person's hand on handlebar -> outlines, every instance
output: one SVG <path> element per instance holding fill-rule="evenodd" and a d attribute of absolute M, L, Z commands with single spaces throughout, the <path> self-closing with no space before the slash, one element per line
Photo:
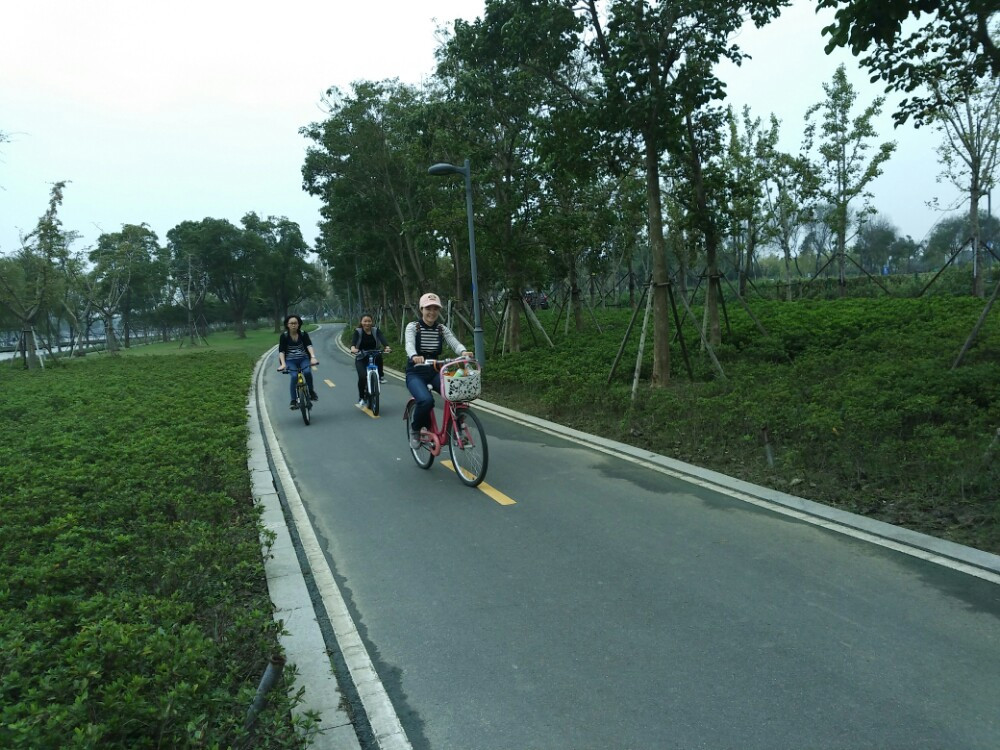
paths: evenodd
<path fill-rule="evenodd" d="M 425 358 L 420 355 L 414 355 L 411 360 L 414 365 L 420 365 L 425 362 Z"/>

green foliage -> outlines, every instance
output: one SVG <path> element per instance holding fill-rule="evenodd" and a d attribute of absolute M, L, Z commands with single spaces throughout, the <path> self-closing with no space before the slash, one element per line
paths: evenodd
<path fill-rule="evenodd" d="M 0 420 L 11 428 L 0 435 L 0 514 L 0 674 L 0 745 L 6 748 L 123 747 L 240 747 L 253 740 L 255 747 L 298 747 L 302 744 L 288 717 L 289 699 L 280 687 L 271 693 L 271 704 L 249 737 L 242 724 L 269 655 L 279 649 L 260 557 L 258 514 L 252 503 L 246 460 L 246 395 L 254 357 L 242 353 L 159 357 L 151 370 L 149 358 L 95 358 L 42 372 L 0 368 Z"/>
<path fill-rule="evenodd" d="M 636 403 L 629 403 L 639 332 L 634 330 L 610 386 L 606 385 L 613 357 L 624 336 L 631 310 L 597 310 L 602 332 L 593 327 L 569 339 L 549 328 L 557 348 L 527 344 L 523 352 L 491 358 L 485 371 L 485 398 L 754 482 L 989 551 L 1000 552 L 1000 503 L 995 492 L 1000 478 L 1000 381 L 996 376 L 1000 355 L 1000 310 L 993 309 L 961 368 L 949 369 L 983 309 L 983 301 L 969 297 L 926 296 L 915 300 L 882 297 L 870 299 L 806 300 L 790 303 L 754 300 L 753 312 L 770 334 L 764 337 L 743 309 L 729 301 L 730 330 L 716 351 L 728 379 L 718 379 L 698 345 L 697 333 L 690 318 L 682 326 L 695 378 L 688 380 L 679 343 L 674 341 L 671 357 L 674 371 L 670 389 L 649 388 L 651 361 L 648 338 Z M 777 461 L 769 467 L 762 442 L 765 428 Z M 556 310 L 538 312 L 543 324 L 553 326 Z"/>
<path fill-rule="evenodd" d="M 939 0 L 882 0 L 878 3 L 867 0 L 817 0 L 817 9 L 836 9 L 835 22 L 822 30 L 829 39 L 826 49 L 828 53 L 836 46 L 849 47 L 871 74 L 873 80 L 883 80 L 887 91 L 906 92 L 894 116 L 897 125 L 903 124 L 911 115 L 920 125 L 933 117 L 942 100 L 941 89 L 948 89 L 948 98 L 960 97 L 978 79 L 1000 77 L 1000 50 L 996 42 L 996 3 L 989 0 L 961 0 L 954 2 Z"/>

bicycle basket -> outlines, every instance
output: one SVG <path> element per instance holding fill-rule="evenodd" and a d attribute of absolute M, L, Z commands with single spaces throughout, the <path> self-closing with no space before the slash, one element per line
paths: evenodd
<path fill-rule="evenodd" d="M 461 370 L 453 374 L 443 373 L 441 378 L 444 395 L 450 402 L 462 402 L 475 400 L 481 396 L 481 372 L 477 369 L 470 369 L 463 375 Z"/>

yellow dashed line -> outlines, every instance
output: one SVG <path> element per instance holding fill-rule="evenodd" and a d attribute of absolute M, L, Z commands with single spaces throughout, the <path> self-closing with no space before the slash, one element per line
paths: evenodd
<path fill-rule="evenodd" d="M 511 505 L 516 504 L 516 501 L 485 482 L 482 482 L 476 489 L 481 491 L 499 504 L 504 505 Z M 455 467 L 450 460 L 444 460 L 439 462 L 449 470 L 456 471 Z"/>

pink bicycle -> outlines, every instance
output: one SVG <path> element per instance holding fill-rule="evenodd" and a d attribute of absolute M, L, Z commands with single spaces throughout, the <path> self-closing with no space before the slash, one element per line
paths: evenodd
<path fill-rule="evenodd" d="M 420 446 L 409 448 L 419 468 L 428 469 L 447 442 L 455 472 L 461 481 L 472 488 L 479 485 L 485 477 L 488 465 L 488 446 L 485 432 L 479 418 L 469 407 L 469 402 L 481 396 L 481 368 L 476 360 L 464 358 L 446 360 L 425 360 L 424 365 L 437 367 L 441 373 L 441 394 L 443 398 L 443 417 L 439 426 L 434 407 L 430 413 L 430 428 L 420 431 Z M 410 397 L 403 414 L 408 442 L 416 401 Z"/>

